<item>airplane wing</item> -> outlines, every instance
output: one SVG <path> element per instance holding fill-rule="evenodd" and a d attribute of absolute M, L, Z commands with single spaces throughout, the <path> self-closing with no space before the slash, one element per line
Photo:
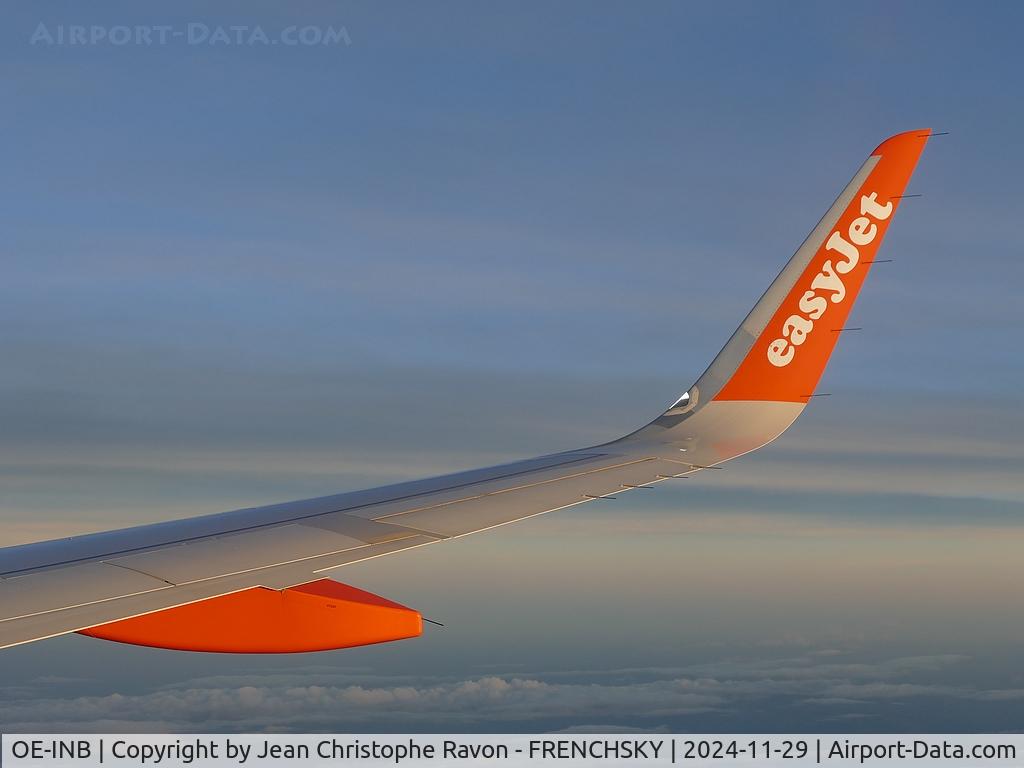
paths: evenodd
<path fill-rule="evenodd" d="M 111 640 L 178 649 L 236 652 L 282 652 L 335 648 L 416 636 L 421 628 L 418 612 L 330 579 L 335 570 L 352 563 L 434 543 L 709 469 L 771 442 L 791 425 L 811 398 L 930 133 L 920 129 L 892 136 L 871 154 L 697 382 L 657 419 L 632 434 L 602 445 L 502 465 L 374 489 L 0 549 L 0 648 L 77 631 Z"/>

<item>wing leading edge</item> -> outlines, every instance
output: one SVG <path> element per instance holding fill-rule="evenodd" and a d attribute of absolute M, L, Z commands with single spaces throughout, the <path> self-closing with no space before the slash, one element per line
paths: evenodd
<path fill-rule="evenodd" d="M 698 381 L 669 410 L 642 429 L 608 444 L 503 465 L 369 490 L 0 549 L 0 648 L 77 631 L 108 639 L 192 650 L 271 652 L 332 648 L 415 636 L 420 618 L 414 611 L 325 578 L 344 565 L 453 538 L 703 470 L 767 444 L 791 425 L 811 398 L 930 133 L 918 129 L 890 137 L 871 154 Z"/>

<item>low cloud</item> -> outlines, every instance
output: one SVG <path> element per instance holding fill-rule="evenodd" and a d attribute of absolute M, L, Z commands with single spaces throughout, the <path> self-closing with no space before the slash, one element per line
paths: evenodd
<path fill-rule="evenodd" d="M 392 727 L 421 728 L 428 723 L 454 731 L 487 723 L 533 723 L 547 719 L 613 717 L 617 713 L 635 711 L 660 715 L 680 715 L 712 709 L 724 703 L 720 696 L 702 691 L 704 685 L 697 681 L 673 680 L 618 686 L 549 683 L 535 678 L 488 677 L 420 686 L 309 685 L 272 687 L 247 685 L 234 688 L 174 688 L 133 696 L 118 694 L 62 700 L 43 699 L 0 707 L 0 719 L 16 730 L 96 730 L 116 721 L 123 730 L 143 730 L 160 721 L 166 730 L 232 730 L 265 727 L 269 722 L 279 729 L 294 730 L 345 727 Z"/>
<path fill-rule="evenodd" d="M 97 696 L 53 697 L 53 681 L 44 681 L 35 692 L 17 691 L 22 700 L 9 699 L 0 706 L 0 719 L 8 729 L 26 731 L 150 731 L 339 730 L 555 730 L 579 732 L 680 728 L 696 716 L 728 716 L 775 706 L 813 712 L 820 709 L 819 721 L 860 717 L 890 703 L 922 700 L 1002 701 L 1024 696 L 1019 690 L 979 690 L 929 679 L 969 660 L 965 656 L 949 655 L 898 657 L 876 663 L 827 661 L 812 652 L 789 658 L 730 661 L 676 668 L 638 668 L 592 672 L 581 670 L 542 674 L 487 675 L 466 679 L 438 679 L 414 684 L 410 678 L 381 676 L 366 670 L 315 667 L 200 678 L 135 694 L 112 692 Z"/>

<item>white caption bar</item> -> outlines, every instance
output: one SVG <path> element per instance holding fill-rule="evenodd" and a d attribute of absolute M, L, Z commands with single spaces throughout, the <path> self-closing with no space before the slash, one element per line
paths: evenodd
<path fill-rule="evenodd" d="M 1024 735 L 931 734 L 873 735 L 745 735 L 623 734 L 537 735 L 404 734 L 374 735 L 260 735 L 220 734 L 145 735 L 7 734 L 0 737 L 0 767 L 5 768 L 82 768 L 143 766 L 165 768 L 218 768 L 236 766 L 252 768 L 308 768 L 315 766 L 557 766 L 572 768 L 597 765 L 618 766 L 793 766 L 827 765 L 916 766 L 1024 766 Z"/>

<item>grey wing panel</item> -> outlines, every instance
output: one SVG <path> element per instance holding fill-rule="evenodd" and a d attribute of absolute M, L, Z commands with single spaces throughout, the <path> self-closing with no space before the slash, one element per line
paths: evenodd
<path fill-rule="evenodd" d="M 601 453 L 572 452 L 537 458 L 514 463 L 362 491 L 229 512 L 0 549 L 0 578 L 41 568 L 127 555 L 162 546 L 181 544 L 206 538 L 310 519 L 335 512 L 351 512 L 359 516 L 373 518 L 379 509 L 404 508 L 470 496 L 480 491 L 472 490 L 486 484 L 494 488 L 513 486 L 531 474 L 601 460 Z"/>
<path fill-rule="evenodd" d="M 206 539 L 147 552 L 111 559 L 103 562 L 151 575 L 173 585 L 261 569 L 289 562 L 297 562 L 317 556 L 343 552 L 367 546 L 366 542 L 343 534 L 298 524 L 285 525 Z"/>
<path fill-rule="evenodd" d="M 654 457 L 620 458 L 615 463 L 561 477 L 556 480 L 542 481 L 473 498 L 429 508 L 398 512 L 379 518 L 379 522 L 399 524 L 441 536 L 452 537 L 475 532 L 545 512 L 584 502 L 627 490 L 626 484 L 638 485 L 655 481 L 659 472 L 678 471 L 678 467 L 668 469 Z"/>
<path fill-rule="evenodd" d="M 0 581 L 0 620 L 56 610 L 69 605 L 94 603 L 112 597 L 148 593 L 165 588 L 167 584 L 158 578 L 109 564 L 97 562 L 82 564 L 72 569 L 60 569 L 31 574 Z"/>

